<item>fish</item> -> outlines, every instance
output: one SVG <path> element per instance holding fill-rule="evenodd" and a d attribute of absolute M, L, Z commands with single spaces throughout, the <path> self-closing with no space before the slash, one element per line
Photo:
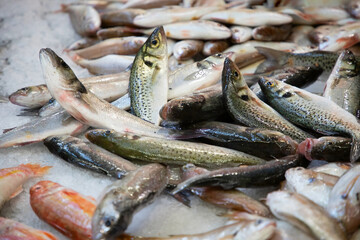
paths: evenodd
<path fill-rule="evenodd" d="M 244 164 L 253 165 L 265 163 L 265 160 L 245 153 L 229 149 L 206 144 L 186 141 L 180 141 L 176 140 L 170 141 L 165 139 L 143 136 L 127 133 L 123 134 L 108 130 L 97 129 L 88 131 L 85 135 L 89 141 L 111 152 L 128 159 L 169 164 L 181 165 L 191 163 L 207 167 L 238 166 Z"/>
<path fill-rule="evenodd" d="M 0 218 L 0 239 L 5 239 L 3 240 L 12 239 L 18 239 L 45 240 L 58 240 L 55 236 L 48 232 L 35 229 L 19 222 L 9 219 L 1 217 Z"/>
<path fill-rule="evenodd" d="M 109 54 L 127 55 L 136 54 L 141 47 L 148 38 L 145 37 L 128 36 L 130 37 L 115 38 L 107 39 L 89 47 L 78 50 L 73 51 L 73 53 L 87 59 L 93 59 L 105 56 Z"/>
<path fill-rule="evenodd" d="M 230 29 L 232 33 L 231 40 L 232 43 L 241 43 L 246 42 L 252 38 L 252 29 L 248 27 L 244 26 L 232 26 Z"/>
<path fill-rule="evenodd" d="M 154 27 L 177 22 L 181 22 L 185 21 L 196 20 L 205 14 L 219 10 L 224 8 L 222 7 L 214 6 L 204 7 L 206 6 L 198 7 L 190 7 L 192 8 L 178 7 L 179 6 L 173 7 L 169 6 L 169 7 L 154 9 L 145 12 L 136 16 L 134 20 L 134 24 L 140 27 L 146 27 L 144 28 Z"/>
<path fill-rule="evenodd" d="M 101 19 L 101 25 L 104 27 L 128 26 L 134 26 L 134 19 L 139 15 L 143 14 L 147 11 L 146 10 L 133 8 L 128 8 L 126 9 L 122 9 L 105 12 L 100 15 Z"/>
<path fill-rule="evenodd" d="M 159 113 L 160 108 L 167 102 L 168 94 L 168 68 L 167 45 L 165 33 L 163 27 L 158 27 L 154 31 L 138 52 L 133 63 L 131 70 L 129 84 L 129 95 L 131 103 L 131 112 L 136 116 L 146 121 L 159 125 L 161 119 Z"/>
<path fill-rule="evenodd" d="M 178 41 L 174 46 L 173 53 L 174 57 L 178 60 L 187 60 L 192 58 L 203 50 L 204 42 L 199 40 L 181 40 L 183 41 Z"/>
<path fill-rule="evenodd" d="M 350 153 L 350 161 L 354 162 L 360 157 L 360 126 L 356 117 L 340 107 L 335 103 L 323 97 L 316 95 L 274 79 L 262 77 L 259 82 L 261 88 L 268 100 L 271 106 L 275 109 L 287 119 L 292 122 L 298 125 L 315 131 L 320 133 L 329 135 L 340 134 L 350 135 L 352 138 L 352 145 Z"/>
<path fill-rule="evenodd" d="M 206 138 L 208 143 L 240 151 L 265 159 L 270 159 L 282 157 L 295 154 L 297 150 L 297 142 L 292 139 L 288 136 L 279 132 L 265 129 L 245 127 L 234 124 L 212 121 L 208 122 L 203 122 L 191 125 L 191 129 L 194 129 L 202 134 L 202 138 Z M 261 151 L 257 150 L 261 148 Z"/>
<path fill-rule="evenodd" d="M 97 30 L 100 28 L 101 20 L 99 14 L 92 6 L 80 4 L 76 5 L 72 5 L 72 4 L 67 5 L 63 4 L 62 7 L 62 11 L 65 12 L 69 13 L 70 18 L 72 25 L 77 33 L 82 36 L 86 37 L 93 36 L 95 35 Z"/>
<path fill-rule="evenodd" d="M 131 56 L 123 55 L 110 54 L 96 59 L 86 59 L 81 57 L 77 55 L 72 56 L 72 60 L 77 64 L 84 68 L 85 68 L 91 73 L 96 75 L 115 74 L 124 71 L 133 63 L 135 57 Z"/>
<path fill-rule="evenodd" d="M 120 235 L 125 231 L 132 220 L 132 217 L 134 213 L 146 204 L 150 203 L 153 199 L 165 189 L 168 179 L 167 169 L 163 165 L 152 163 L 141 167 L 134 171 L 130 172 L 127 176 L 120 180 L 116 181 L 104 189 L 104 193 L 96 207 L 95 213 L 92 218 L 92 239 L 96 240 L 105 239 L 113 239 Z"/>
<path fill-rule="evenodd" d="M 66 236 L 74 240 L 91 239 L 91 219 L 94 213 L 96 206 L 96 204 L 92 197 L 87 197 L 71 189 L 65 187 L 55 182 L 49 181 L 41 181 L 30 187 L 30 204 L 32 209 L 39 218 L 47 223 Z"/>
<path fill-rule="evenodd" d="M 138 169 L 136 165 L 128 161 L 89 142 L 69 135 L 60 135 L 58 136 L 51 136 L 44 139 L 44 144 L 48 149 L 52 153 L 58 156 L 68 162 L 74 165 L 119 179 L 125 176 L 129 172 Z"/>
<path fill-rule="evenodd" d="M 311 135 L 298 128 L 282 117 L 279 113 L 263 102 L 250 90 L 236 65 L 230 59 L 226 59 L 224 63 L 224 67 L 222 75 L 222 85 L 223 97 L 226 109 L 232 118 L 237 122 L 245 125 L 251 127 L 263 128 L 281 132 L 289 136 L 295 140 L 304 140 Z"/>
<path fill-rule="evenodd" d="M 359 240 L 360 238 L 360 230 L 357 230 L 353 235 L 352 233 L 350 240 Z"/>
<path fill-rule="evenodd" d="M 64 49 L 64 52 L 68 52 L 85 48 L 93 45 L 99 42 L 99 40 L 95 38 L 83 38 L 81 39 L 76 41 Z"/>
<path fill-rule="evenodd" d="M 313 24 L 325 24 L 349 18 L 350 16 L 346 10 L 342 8 L 336 7 L 330 7 L 324 6 L 318 7 L 310 6 L 302 9 L 305 15 L 306 14 L 312 20 Z"/>
<path fill-rule="evenodd" d="M 360 201 L 359 197 L 360 193 L 360 165 L 356 165 L 347 171 L 343 174 L 335 185 L 330 193 L 329 198 L 329 202 L 326 209 L 330 215 L 342 223 L 348 233 L 352 233 L 358 229 L 360 225 Z"/>
<path fill-rule="evenodd" d="M 287 40 L 290 35 L 291 31 L 291 25 L 284 25 L 280 26 L 261 26 L 257 27 L 252 30 L 252 36 L 254 40 L 263 41 L 283 41 Z"/>
<path fill-rule="evenodd" d="M 302 167 L 295 167 L 297 168 L 292 168 L 286 171 L 285 175 L 286 181 L 286 189 L 300 194 L 311 200 L 318 205 L 326 209 L 329 199 L 329 195 L 334 186 L 339 179 L 340 178 L 329 174 L 316 172 L 310 169 L 306 169 Z"/>
<path fill-rule="evenodd" d="M 145 30 L 143 29 L 138 29 L 133 27 L 123 26 L 116 26 L 118 27 L 113 27 L 105 28 L 98 30 L 96 34 L 99 39 L 104 40 L 115 38 L 128 37 L 139 36 L 143 35 Z"/>
<path fill-rule="evenodd" d="M 337 239 L 345 240 L 346 236 L 339 224 L 334 219 L 329 216 L 325 209 L 324 209 L 305 197 L 299 194 L 285 191 L 275 191 L 268 194 L 266 199 L 266 203 L 269 207 L 272 213 L 279 219 L 286 221 L 303 230 L 308 231 L 316 237 L 316 239 L 339 240 Z"/>
<path fill-rule="evenodd" d="M 353 23 L 347 24 L 345 25 L 332 30 L 326 37 L 323 41 L 319 43 L 318 48 L 319 46 L 319 50 L 328 51 L 337 51 L 345 49 L 350 47 L 356 44 L 360 41 L 360 35 L 359 37 L 360 31 L 360 24 L 357 20 Z"/>
<path fill-rule="evenodd" d="M 293 26 L 291 35 L 289 36 L 289 40 L 300 46 L 309 47 L 315 47 L 313 43 L 311 41 L 309 37 L 309 35 L 313 30 L 314 32 L 314 27 L 305 25 L 300 25 L 295 27 L 294 28 Z"/>
<path fill-rule="evenodd" d="M 0 199 L 0 210 L 4 203 L 8 200 L 16 196 L 23 191 L 22 185 L 30 179 L 37 177 L 40 177 L 47 173 L 51 166 L 46 166 L 42 167 L 38 164 L 32 164 L 22 164 L 16 167 L 6 168 L 0 169 L 0 186 L 1 190 Z"/>
<path fill-rule="evenodd" d="M 335 176 L 339 177 L 341 176 L 348 170 L 352 167 L 353 167 L 353 164 L 347 163 L 342 163 L 336 162 L 338 163 L 330 163 L 315 167 L 310 169 L 316 172 L 324 173 Z"/>
<path fill-rule="evenodd" d="M 352 0 L 347 3 L 346 8 L 350 15 L 355 18 L 358 19 L 360 18 L 360 4 L 358 0 Z"/>
<path fill-rule="evenodd" d="M 309 33 L 308 34 L 310 40 L 317 45 L 324 41 L 327 41 L 327 37 L 333 30 L 338 28 L 337 26 L 331 25 L 321 25 L 317 27 Z"/>
<path fill-rule="evenodd" d="M 122 9 L 133 8 L 149 9 L 150 8 L 157 8 L 170 5 L 177 5 L 182 1 L 180 0 L 128 0 L 122 7 Z"/>
<path fill-rule="evenodd" d="M 323 93 L 323 97 L 331 100 L 344 109 L 357 117 L 360 113 L 360 75 L 360 68 L 355 57 L 352 52 L 348 50 L 344 50 L 340 55 L 326 83 L 325 88 Z"/>
<path fill-rule="evenodd" d="M 223 51 L 229 47 L 229 45 L 227 41 L 222 40 L 218 40 L 216 41 L 209 41 L 205 42 L 202 50 L 202 54 L 206 56 L 208 56 L 223 52 Z"/>
<path fill-rule="evenodd" d="M 9 95 L 9 101 L 13 104 L 21 106 L 28 108 L 37 108 L 43 106 L 51 97 L 50 93 L 49 93 L 45 84 L 40 84 L 42 85 L 31 86 L 22 88 L 16 91 Z"/>
<path fill-rule="evenodd" d="M 274 233 L 270 239 L 273 240 L 315 240 L 315 238 L 309 234 L 297 228 L 291 224 L 285 221 L 277 220 L 276 221 L 276 229 Z"/>
<path fill-rule="evenodd" d="M 280 25 L 287 24 L 292 22 L 292 18 L 288 15 L 270 11 L 265 10 L 265 11 L 261 10 L 247 9 L 231 9 L 223 11 L 218 11 L 206 14 L 200 19 L 217 21 L 223 23 L 253 27 L 265 25 Z"/>
<path fill-rule="evenodd" d="M 248 187 L 271 186 L 277 184 L 284 179 L 284 175 L 287 169 L 298 166 L 303 164 L 303 159 L 297 155 L 290 155 L 283 158 L 269 161 L 264 164 L 251 166 L 247 165 L 243 166 L 213 170 L 190 178 L 178 185 L 171 193 L 174 194 L 178 193 L 188 188 L 197 187 L 219 186 L 225 189 L 229 189 L 237 187 Z"/>
<path fill-rule="evenodd" d="M 194 63 L 194 59 L 189 59 L 184 61 L 180 61 L 176 59 L 172 54 L 168 59 L 169 71 L 172 72 L 187 65 Z"/>

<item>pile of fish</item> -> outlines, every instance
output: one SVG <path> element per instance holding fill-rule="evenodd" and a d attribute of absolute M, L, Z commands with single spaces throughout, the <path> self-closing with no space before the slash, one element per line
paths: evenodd
<path fill-rule="evenodd" d="M 23 145 L 42 141 L 51 153 L 72 164 L 113 178 L 114 182 L 106 188 L 98 201 L 50 181 L 41 181 L 30 188 L 30 204 L 37 216 L 71 239 L 282 239 L 360 239 L 360 165 L 356 163 L 360 156 L 360 59 L 359 54 L 360 30 L 360 1 L 349 1 L 346 5 L 319 7 L 299 7 L 300 1 L 267 1 L 146 0 L 110 1 L 97 0 L 62 6 L 62 11 L 67 12 L 77 33 L 85 37 L 65 49 L 75 62 L 97 76 L 79 79 L 65 61 L 49 48 L 40 49 L 40 60 L 46 84 L 22 88 L 8 97 L 12 103 L 25 107 L 23 115 L 35 114 L 39 117 L 34 121 L 5 131 L 0 137 L 0 148 Z M 229 210 L 224 216 L 230 220 L 224 226 L 202 234 L 172 236 L 167 238 L 132 236 L 126 235 L 126 230 L 136 212 L 165 192 L 184 204 L 190 205 L 189 195 L 194 194 L 204 201 Z M 33 164 L 25 164 L 0 170 L 0 206 L 22 191 L 22 184 L 31 178 L 44 175 L 50 167 Z M 0 218 L 0 239 L 56 239 L 52 234 L 34 229 L 9 219 Z M 280 189 L 268 194 L 265 202 L 254 199 L 235 189 L 280 185 Z M 313 168 L 306 168 L 311 160 L 324 160 L 330 163 Z"/>

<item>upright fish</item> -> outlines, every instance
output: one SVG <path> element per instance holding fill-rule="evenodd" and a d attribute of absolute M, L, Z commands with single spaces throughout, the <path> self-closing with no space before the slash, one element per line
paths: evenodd
<path fill-rule="evenodd" d="M 131 110 L 134 115 L 139 117 L 156 125 L 159 125 L 161 120 L 159 113 L 160 108 L 167 102 L 168 94 L 168 68 L 167 43 L 165 33 L 163 27 L 157 27 L 138 52 L 133 63 L 131 70 L 129 86 L 129 94 L 131 102 Z"/>
<path fill-rule="evenodd" d="M 262 77 L 259 82 L 260 85 L 271 106 L 273 107 L 286 118 L 290 121 L 298 125 L 311 129 L 320 133 L 324 133 L 328 135 L 341 134 L 350 135 L 352 138 L 352 144 L 350 156 L 351 163 L 355 161 L 360 157 L 360 125 L 356 117 L 340 107 L 335 103 L 325 98 L 292 86 L 274 79 Z"/>

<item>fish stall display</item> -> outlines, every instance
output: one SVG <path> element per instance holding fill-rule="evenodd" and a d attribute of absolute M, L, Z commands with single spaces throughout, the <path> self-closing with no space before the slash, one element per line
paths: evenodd
<path fill-rule="evenodd" d="M 149 240 L 185 239 L 220 240 L 308 240 L 356 240 L 360 238 L 360 78 L 360 0 L 354 0 L 286 0 L 66 0 L 62 1 L 18 0 L 0 2 L 0 126 L 0 239 Z"/>

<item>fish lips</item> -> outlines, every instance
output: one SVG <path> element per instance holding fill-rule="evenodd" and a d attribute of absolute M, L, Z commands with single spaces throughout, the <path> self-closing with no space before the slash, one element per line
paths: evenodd
<path fill-rule="evenodd" d="M 51 64 L 51 66 L 56 67 L 58 67 L 61 63 L 60 59 L 57 55 L 52 49 L 48 48 L 42 48 L 39 53 L 39 58 L 42 65 L 47 64 Z"/>

